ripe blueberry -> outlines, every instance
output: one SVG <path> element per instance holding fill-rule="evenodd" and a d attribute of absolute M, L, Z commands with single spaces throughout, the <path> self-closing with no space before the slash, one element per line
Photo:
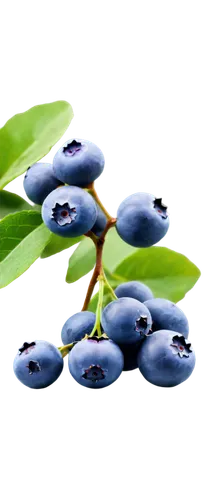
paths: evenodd
<path fill-rule="evenodd" d="M 172 330 L 178 332 L 182 334 L 187 338 L 189 333 L 189 328 L 188 321 L 183 311 L 172 302 L 168 300 L 160 298 L 154 298 L 145 302 L 146 307 L 148 308 L 151 314 L 152 318 L 152 330 L 153 332 L 161 330 Z"/>
<path fill-rule="evenodd" d="M 13 366 L 15 374 L 20 381 L 25 385 L 31 388 L 38 389 L 47 387 L 57 380 L 63 369 L 63 359 L 59 350 L 55 346 L 48 342 L 39 340 L 35 340 L 37 341 L 29 343 L 25 342 L 15 357 Z"/>
<path fill-rule="evenodd" d="M 162 203 L 162 199 L 156 199 L 153 195 L 145 193 L 135 193 L 124 200 L 119 207 L 117 215 L 117 221 L 116 228 L 121 238 L 127 243 L 135 247 L 148 247 L 153 245 L 163 238 L 167 231 L 169 226 L 169 218 L 167 212 L 167 207 Z"/>
<path fill-rule="evenodd" d="M 118 344 L 123 354 L 124 358 L 124 366 L 123 370 L 126 371 L 134 370 L 134 369 L 138 368 L 138 356 L 140 348 L 142 344 L 143 340 L 134 344 Z"/>
<path fill-rule="evenodd" d="M 43 220 L 47 226 L 52 232 L 62 236 L 73 237 L 82 235 L 88 232 L 94 224 L 97 216 L 97 211 L 95 202 L 90 194 L 78 187 L 74 186 L 63 186 L 51 192 L 44 201 L 42 207 L 42 216 Z"/>
<path fill-rule="evenodd" d="M 70 373 L 78 383 L 86 387 L 96 389 L 105 387 L 113 383 L 120 375 L 123 369 L 124 360 L 122 352 L 118 346 L 111 340 L 97 337 L 93 337 L 93 338 L 80 341 L 72 348 L 69 354 L 69 361 L 68 359 Z"/>
<path fill-rule="evenodd" d="M 120 298 L 108 304 L 103 311 L 102 316 L 102 325 L 106 334 L 114 341 L 119 344 L 133 344 L 141 340 L 144 336 L 149 334 L 152 323 L 150 312 L 144 304 L 132 298 L 124 297 L 126 298 Z"/>
<path fill-rule="evenodd" d="M 98 205 L 97 206 L 97 217 L 94 225 L 91 230 L 95 235 L 99 237 L 102 233 L 106 225 L 107 221 L 107 219 L 105 215 Z"/>
<path fill-rule="evenodd" d="M 82 339 L 86 334 L 90 334 L 92 331 L 95 323 L 96 317 L 94 313 L 89 311 L 84 311 L 77 313 L 70 317 L 66 322 L 63 327 L 61 337 L 62 335 L 62 341 L 64 345 L 69 344 L 78 341 L 82 340 Z"/>
<path fill-rule="evenodd" d="M 138 356 L 138 362 L 139 368 L 143 376 L 150 382 L 155 385 L 165 387 L 173 387 L 185 381 L 191 374 L 195 365 L 195 355 L 190 345 L 185 337 L 176 332 L 167 330 L 162 330 L 156 332 L 152 335 L 144 340 L 140 349 Z"/>
<path fill-rule="evenodd" d="M 89 141 L 72 139 L 65 144 L 56 154 L 53 161 L 53 166 L 55 174 L 61 181 L 67 184 L 74 185 L 81 187 L 86 187 L 98 178 L 102 172 L 104 167 L 104 157 L 102 152 L 96 145 Z"/>
<path fill-rule="evenodd" d="M 116 288 L 115 290 L 115 294 L 116 294 L 118 298 L 125 297 L 130 297 L 135 299 L 141 302 L 144 302 L 148 300 L 153 298 L 153 294 L 151 290 L 145 285 L 137 281 L 130 281 L 132 282 L 123 283 Z"/>
<path fill-rule="evenodd" d="M 46 197 L 54 190 L 63 183 L 57 179 L 53 171 L 53 165 L 46 163 L 37 163 L 29 167 L 25 175 L 24 180 L 24 188 L 27 195 L 30 200 L 35 203 L 41 205 Z"/>

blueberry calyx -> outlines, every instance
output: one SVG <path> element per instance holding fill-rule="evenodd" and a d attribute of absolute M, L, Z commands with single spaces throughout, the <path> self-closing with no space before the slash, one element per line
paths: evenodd
<path fill-rule="evenodd" d="M 69 203 L 65 203 L 61 205 L 57 202 L 54 208 L 52 208 L 52 217 L 59 226 L 64 226 L 69 224 L 75 221 L 76 216 L 77 216 L 75 207 L 70 207 Z"/>
<path fill-rule="evenodd" d="M 82 146 L 81 142 L 79 142 L 75 140 L 72 141 L 72 142 L 68 144 L 63 148 L 63 152 L 65 155 L 66 156 L 73 156 L 78 152 L 82 150 Z"/>
<path fill-rule="evenodd" d="M 162 203 L 162 198 L 156 198 L 154 201 L 154 207 L 155 209 L 158 213 L 163 219 L 167 219 L 168 218 L 167 209 L 168 207 Z"/>
<path fill-rule="evenodd" d="M 28 349 L 29 349 L 35 346 L 36 344 L 35 342 L 27 343 L 29 342 L 24 342 L 22 347 L 20 348 L 19 348 L 18 352 L 19 350 L 19 355 L 20 355 L 24 352 L 26 351 L 26 355 L 28 351 Z"/>
<path fill-rule="evenodd" d="M 145 335 L 145 331 L 147 328 L 148 324 L 148 320 L 147 316 L 142 316 L 142 315 L 136 320 L 135 325 L 135 330 L 140 333 L 140 335 L 144 336 Z"/>
<path fill-rule="evenodd" d="M 29 368 L 29 374 L 32 375 L 34 373 L 39 372 L 41 371 L 41 367 L 39 363 L 39 362 L 32 360 L 30 360 L 28 365 L 27 366 L 28 370 Z"/>
<path fill-rule="evenodd" d="M 173 342 L 171 345 L 173 348 L 174 353 L 180 355 L 178 356 L 182 358 L 185 357 L 189 358 L 190 353 L 192 353 L 191 344 L 192 343 L 187 343 L 185 337 L 183 336 L 177 335 L 175 336 L 174 336 L 172 340 Z"/>
<path fill-rule="evenodd" d="M 103 380 L 105 377 L 105 371 L 99 366 L 101 365 L 90 365 L 88 369 L 85 370 L 83 376 L 82 374 L 82 378 L 89 380 L 95 383 L 99 381 L 99 380 Z"/>

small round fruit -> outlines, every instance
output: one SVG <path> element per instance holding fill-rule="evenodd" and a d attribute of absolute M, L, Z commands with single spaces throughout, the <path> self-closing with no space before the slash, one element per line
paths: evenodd
<path fill-rule="evenodd" d="M 53 161 L 53 166 L 55 174 L 64 183 L 81 187 L 86 187 L 97 179 L 101 174 L 104 168 L 104 164 L 105 162 L 103 154 L 97 146 L 91 142 L 86 140 L 73 139 L 64 144 L 64 145 L 56 154 Z"/>
<path fill-rule="evenodd" d="M 97 206 L 97 217 L 94 225 L 91 230 L 96 236 L 100 237 L 102 233 L 105 228 L 107 221 L 107 219 L 105 215 L 98 205 Z"/>
<path fill-rule="evenodd" d="M 61 338 L 62 336 L 62 341 L 64 345 L 72 343 L 78 341 L 82 340 L 87 333 L 89 335 L 92 331 L 95 323 L 96 317 L 94 313 L 89 311 L 83 311 L 75 314 L 68 319 L 64 325 L 62 331 Z"/>
<path fill-rule="evenodd" d="M 24 179 L 24 183 L 23 183 L 25 191 L 29 199 L 36 204 L 41 205 L 46 197 L 54 190 L 63 183 L 57 179 L 54 173 L 52 165 L 47 163 L 36 163 L 27 169 Z"/>
<path fill-rule="evenodd" d="M 63 359 L 61 353 L 55 346 L 48 342 L 40 340 L 29 343 L 25 342 L 15 357 L 13 366 L 16 377 L 25 385 L 31 388 L 38 389 L 47 387 L 57 380 L 61 373 L 63 368 Z"/>
<path fill-rule="evenodd" d="M 46 224 L 50 231 L 61 236 L 72 237 L 80 236 L 88 232 L 94 225 L 97 215 L 96 205 L 90 194 L 78 187 L 74 186 L 63 186 L 51 192 L 44 201 L 42 207 L 42 217 L 45 224 Z"/>
<path fill-rule="evenodd" d="M 132 282 L 127 282 L 120 285 L 115 289 L 115 293 L 118 298 L 126 297 L 130 297 L 135 299 L 141 302 L 144 302 L 148 300 L 153 298 L 153 294 L 151 290 L 145 285 L 140 282 L 136 281 L 130 281 Z"/>
<path fill-rule="evenodd" d="M 188 321 L 183 311 L 172 302 L 168 300 L 160 298 L 154 298 L 145 302 L 146 307 L 148 308 L 151 314 L 152 318 L 152 330 L 153 332 L 161 330 L 170 330 L 175 331 L 182 334 L 187 338 L 189 333 L 189 328 Z"/>
<path fill-rule="evenodd" d="M 156 198 L 152 195 L 147 193 L 135 193 L 124 200 L 119 207 L 117 215 L 117 219 L 116 228 L 121 238 L 127 243 L 135 247 L 150 247 L 162 239 L 168 230 L 169 224 L 169 218 L 167 212 L 167 207 L 162 203 L 162 199 Z"/>
<path fill-rule="evenodd" d="M 139 351 L 143 341 L 141 341 L 134 344 L 118 344 L 123 354 L 124 358 L 124 365 L 123 370 L 126 371 L 134 370 L 134 369 L 138 368 L 138 357 Z"/>
<path fill-rule="evenodd" d="M 72 348 L 69 354 L 69 361 L 68 359 L 70 373 L 78 383 L 86 387 L 96 389 L 105 387 L 113 383 L 120 375 L 123 369 L 124 360 L 122 352 L 118 346 L 114 342 L 109 339 L 105 339 L 102 337 L 93 337 L 93 338 L 80 341 Z"/>
<path fill-rule="evenodd" d="M 120 298 L 108 304 L 103 311 L 102 316 L 102 325 L 105 333 L 115 342 L 119 344 L 133 344 L 139 342 L 144 336 L 149 334 L 151 329 L 152 321 L 150 313 L 144 304 L 132 298 L 124 297 L 126 298 Z"/>
<path fill-rule="evenodd" d="M 138 355 L 138 366 L 143 376 L 152 384 L 163 387 L 173 387 L 185 381 L 191 374 L 195 365 L 195 355 L 190 345 L 185 337 L 176 332 L 167 330 L 162 330 L 156 332 L 144 341 Z"/>

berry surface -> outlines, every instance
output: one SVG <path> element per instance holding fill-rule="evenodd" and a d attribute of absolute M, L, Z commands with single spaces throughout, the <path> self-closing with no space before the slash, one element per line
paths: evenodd
<path fill-rule="evenodd" d="M 54 190 L 63 183 L 57 179 L 54 173 L 52 164 L 44 163 L 37 163 L 29 167 L 25 175 L 23 185 L 26 193 L 29 199 L 36 204 L 41 205 L 47 196 Z"/>
<path fill-rule="evenodd" d="M 132 298 L 124 297 L 109 303 L 102 312 L 102 325 L 106 334 L 114 341 L 119 344 L 133 344 L 139 342 L 144 336 L 149 334 L 152 324 L 152 320 L 150 312 L 144 304 Z"/>
<path fill-rule="evenodd" d="M 115 382 L 123 370 L 124 360 L 122 352 L 118 346 L 111 340 L 108 340 L 101 338 L 94 337 L 90 339 L 83 340 L 75 345 L 69 353 L 69 369 L 72 376 L 79 384 L 89 388 L 97 389 L 106 387 Z"/>
<path fill-rule="evenodd" d="M 91 142 L 86 140 L 73 139 L 64 144 L 64 145 L 56 154 L 53 161 L 53 166 L 56 177 L 60 179 L 64 183 L 81 187 L 86 187 L 97 179 L 101 174 L 104 168 L 104 164 L 105 162 L 103 154 L 97 146 Z"/>
<path fill-rule="evenodd" d="M 25 342 L 18 352 L 14 360 L 13 368 L 16 376 L 22 383 L 30 388 L 38 389 L 47 387 L 57 380 L 61 373 L 63 368 L 63 359 L 59 350 L 51 343 L 41 340 L 37 340 L 30 343 Z"/>
<path fill-rule="evenodd" d="M 155 385 L 163 387 L 172 387 L 178 385 L 186 380 L 191 374 L 195 365 L 195 355 L 189 342 L 180 334 L 176 332 L 168 330 L 161 330 L 154 333 L 149 337 L 146 338 L 141 347 L 138 356 L 138 365 L 141 372 L 147 381 Z"/>
<path fill-rule="evenodd" d="M 141 302 L 144 302 L 148 300 L 153 298 L 153 294 L 151 290 L 145 285 L 137 281 L 130 281 L 132 282 L 123 283 L 120 285 L 115 289 L 115 293 L 118 298 L 126 297 L 130 297 L 135 299 Z"/>
<path fill-rule="evenodd" d="M 150 247 L 162 239 L 168 230 L 169 224 L 169 219 L 166 206 L 162 203 L 162 199 L 155 198 L 153 195 L 146 193 L 135 193 L 124 200 L 118 208 L 116 228 L 121 238 L 127 243 L 135 247 Z"/>
<path fill-rule="evenodd" d="M 50 230 L 52 232 L 59 235 L 69 237 L 81 236 L 91 230 L 96 220 L 97 214 L 96 204 L 90 194 L 78 187 L 74 186 L 63 186 L 51 192 L 44 201 L 42 207 L 42 217 L 44 222 Z"/>
<path fill-rule="evenodd" d="M 63 344 L 66 345 L 78 341 L 82 340 L 87 333 L 89 335 L 93 329 L 95 323 L 96 317 L 94 313 L 89 311 L 83 311 L 78 313 L 77 313 L 70 317 L 65 323 L 62 329 L 62 333 L 61 335 Z"/>
<path fill-rule="evenodd" d="M 159 298 L 154 298 L 145 302 L 146 307 L 148 308 L 151 314 L 152 318 L 152 330 L 153 332 L 161 330 L 170 330 L 178 332 L 187 337 L 189 333 L 189 328 L 188 321 L 185 315 L 181 309 L 177 305 L 170 301 L 165 299 Z"/>

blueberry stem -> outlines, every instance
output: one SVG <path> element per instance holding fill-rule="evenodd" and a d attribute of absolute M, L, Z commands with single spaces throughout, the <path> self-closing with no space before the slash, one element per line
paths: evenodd
<path fill-rule="evenodd" d="M 103 271 L 104 281 L 105 285 L 107 289 L 108 289 L 113 299 L 113 300 L 117 300 L 118 298 L 115 293 L 113 289 L 109 283 L 106 276 L 104 272 Z"/>
<path fill-rule="evenodd" d="M 94 184 L 95 183 L 93 183 L 89 185 L 87 189 L 89 194 L 91 194 L 91 195 L 99 206 L 105 215 L 108 221 L 112 219 L 111 215 L 108 212 L 103 205 L 95 189 Z"/>
<path fill-rule="evenodd" d="M 104 288 L 104 284 L 105 282 L 103 274 L 102 274 L 98 277 L 99 285 L 99 294 L 97 307 L 96 312 L 96 319 L 94 327 L 89 337 L 94 337 L 92 336 L 97 335 L 99 337 L 103 336 L 102 335 L 101 324 L 101 318 L 103 302 Z"/>
<path fill-rule="evenodd" d="M 68 344 L 60 347 L 58 349 L 60 352 L 63 358 L 68 354 L 74 345 L 76 343 L 70 343 L 72 344 Z"/>
<path fill-rule="evenodd" d="M 85 236 L 90 237 L 93 241 L 95 245 L 96 249 L 96 263 L 91 280 L 90 281 L 89 285 L 83 306 L 82 311 L 83 311 L 87 310 L 89 303 L 91 299 L 94 288 L 97 282 L 100 275 L 104 276 L 103 265 L 102 261 L 103 249 L 104 244 L 106 235 L 109 229 L 115 225 L 117 220 L 113 218 L 109 220 L 108 221 L 105 228 L 103 232 L 99 238 L 95 237 L 91 231 L 87 232 Z M 104 281 L 105 279 L 105 283 L 107 286 L 107 279 L 105 276 Z"/>

